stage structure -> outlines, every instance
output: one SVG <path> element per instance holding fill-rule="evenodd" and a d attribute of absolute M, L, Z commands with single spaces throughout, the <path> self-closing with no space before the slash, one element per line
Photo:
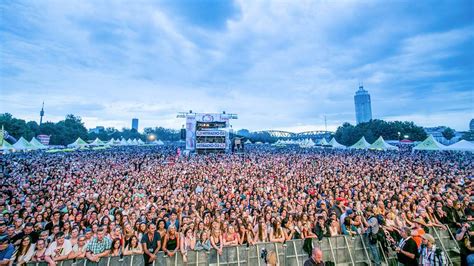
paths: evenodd
<path fill-rule="evenodd" d="M 229 152 L 231 147 L 231 143 L 229 135 L 230 125 L 230 120 L 239 118 L 236 114 L 226 114 L 226 112 L 220 113 L 194 113 L 190 111 L 188 112 L 184 112 L 178 113 L 177 118 L 186 118 L 186 150 L 192 152 L 196 152 L 200 154 L 211 153 L 220 153 Z"/>

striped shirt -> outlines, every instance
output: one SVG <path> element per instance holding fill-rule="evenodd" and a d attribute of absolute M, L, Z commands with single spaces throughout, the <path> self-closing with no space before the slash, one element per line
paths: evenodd
<path fill-rule="evenodd" d="M 430 249 L 422 244 L 419 251 L 420 257 L 419 259 L 420 261 L 419 265 L 426 266 L 438 266 L 447 265 L 447 259 L 444 252 L 442 250 L 438 249 L 434 246 Z"/>

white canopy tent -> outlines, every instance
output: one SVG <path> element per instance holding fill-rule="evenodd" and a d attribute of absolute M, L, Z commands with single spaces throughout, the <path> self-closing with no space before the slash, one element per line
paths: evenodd
<path fill-rule="evenodd" d="M 103 146 L 107 143 L 105 143 L 98 138 L 97 138 L 91 143 L 89 144 L 92 146 Z"/>
<path fill-rule="evenodd" d="M 334 137 L 330 140 L 329 145 L 333 146 L 331 147 L 333 148 L 340 149 L 344 149 L 347 148 L 343 145 L 337 142 L 335 138 Z"/>
<path fill-rule="evenodd" d="M 13 146 L 15 150 L 34 150 L 38 149 L 38 148 L 30 143 L 25 139 L 22 136 Z"/>
<path fill-rule="evenodd" d="M 31 144 L 39 149 L 47 149 L 48 147 L 43 144 L 38 140 L 37 140 L 34 136 L 30 142 L 30 144 Z"/>
<path fill-rule="evenodd" d="M 364 136 L 362 136 L 361 139 L 351 146 L 349 147 L 352 149 L 367 149 L 371 146 L 370 145 L 366 140 Z"/>
<path fill-rule="evenodd" d="M 460 151 L 465 151 L 474 152 L 474 144 L 471 142 L 464 140 L 462 140 L 458 142 L 453 144 L 446 147 L 445 146 L 445 150 Z"/>
<path fill-rule="evenodd" d="M 390 144 L 386 142 L 385 141 L 381 135 L 375 142 L 370 145 L 369 149 L 380 150 L 399 150 L 399 148 Z"/>
<path fill-rule="evenodd" d="M 446 146 L 440 143 L 431 135 L 429 135 L 424 141 L 420 143 L 412 149 L 415 150 L 434 151 L 446 150 Z"/>

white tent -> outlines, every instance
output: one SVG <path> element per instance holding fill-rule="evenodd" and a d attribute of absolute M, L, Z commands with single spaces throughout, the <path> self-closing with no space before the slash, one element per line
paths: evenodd
<path fill-rule="evenodd" d="M 38 149 L 38 148 L 30 143 L 25 139 L 22 137 L 14 144 L 13 145 L 14 149 L 19 150 L 34 150 Z"/>
<path fill-rule="evenodd" d="M 111 139 L 105 144 L 111 146 L 115 145 L 115 141 L 114 138 Z"/>
<path fill-rule="evenodd" d="M 139 145 L 142 145 L 146 143 L 141 140 L 141 139 L 137 139 L 139 140 L 137 141 Z"/>
<path fill-rule="evenodd" d="M 121 139 L 119 144 L 124 146 L 129 144 L 127 142 L 123 137 L 122 139 Z"/>
<path fill-rule="evenodd" d="M 244 144 L 252 144 L 252 143 L 248 138 L 247 141 L 244 142 Z"/>
<path fill-rule="evenodd" d="M 106 144 L 98 138 L 97 138 L 91 143 L 89 144 L 92 146 L 103 146 Z"/>
<path fill-rule="evenodd" d="M 366 149 L 370 147 L 370 145 L 366 140 L 364 136 L 362 136 L 361 139 L 351 146 L 349 147 L 352 149 Z"/>
<path fill-rule="evenodd" d="M 399 150 L 398 147 L 391 145 L 384 141 L 383 137 L 381 135 L 375 142 L 370 145 L 369 149 L 380 150 Z"/>
<path fill-rule="evenodd" d="M 445 150 L 462 151 L 467 151 L 474 152 L 474 144 L 471 142 L 464 140 L 462 140 L 449 146 L 445 147 Z"/>
<path fill-rule="evenodd" d="M 153 142 L 151 143 L 155 145 L 161 145 L 159 146 L 164 145 L 164 142 L 162 140 L 156 140 Z"/>
<path fill-rule="evenodd" d="M 68 145 L 68 147 L 73 148 L 83 148 L 89 146 L 89 144 L 88 144 L 83 140 L 79 137 L 76 141 Z"/>
<path fill-rule="evenodd" d="M 6 140 L 3 140 L 3 143 L 1 147 L 0 145 L 0 150 L 6 151 L 10 151 L 16 149 L 12 146 L 14 145 L 9 144 Z"/>
<path fill-rule="evenodd" d="M 30 144 L 31 144 L 39 149 L 47 149 L 48 147 L 43 144 L 38 140 L 37 140 L 34 136 L 30 142 Z"/>
<path fill-rule="evenodd" d="M 323 146 L 326 146 L 331 145 L 325 140 L 327 139 L 323 138 L 319 141 L 319 144 Z"/>
<path fill-rule="evenodd" d="M 413 150 L 426 150 L 437 151 L 446 149 L 446 146 L 440 143 L 431 135 L 429 135 L 425 140 L 413 148 Z"/>
<path fill-rule="evenodd" d="M 331 147 L 333 148 L 340 149 L 344 149 L 347 148 L 343 145 L 337 142 L 335 138 L 334 137 L 330 140 L 329 145 L 333 146 Z"/>

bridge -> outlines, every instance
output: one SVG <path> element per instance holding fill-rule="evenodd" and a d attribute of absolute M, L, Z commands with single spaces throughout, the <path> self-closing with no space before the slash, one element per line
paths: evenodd
<path fill-rule="evenodd" d="M 306 131 L 307 132 L 295 133 L 286 131 L 274 130 L 269 130 L 265 131 L 260 131 L 255 133 L 267 133 L 271 136 L 275 138 L 282 139 L 301 139 L 303 138 L 320 139 L 324 137 L 329 138 L 334 132 L 322 130 Z"/>

